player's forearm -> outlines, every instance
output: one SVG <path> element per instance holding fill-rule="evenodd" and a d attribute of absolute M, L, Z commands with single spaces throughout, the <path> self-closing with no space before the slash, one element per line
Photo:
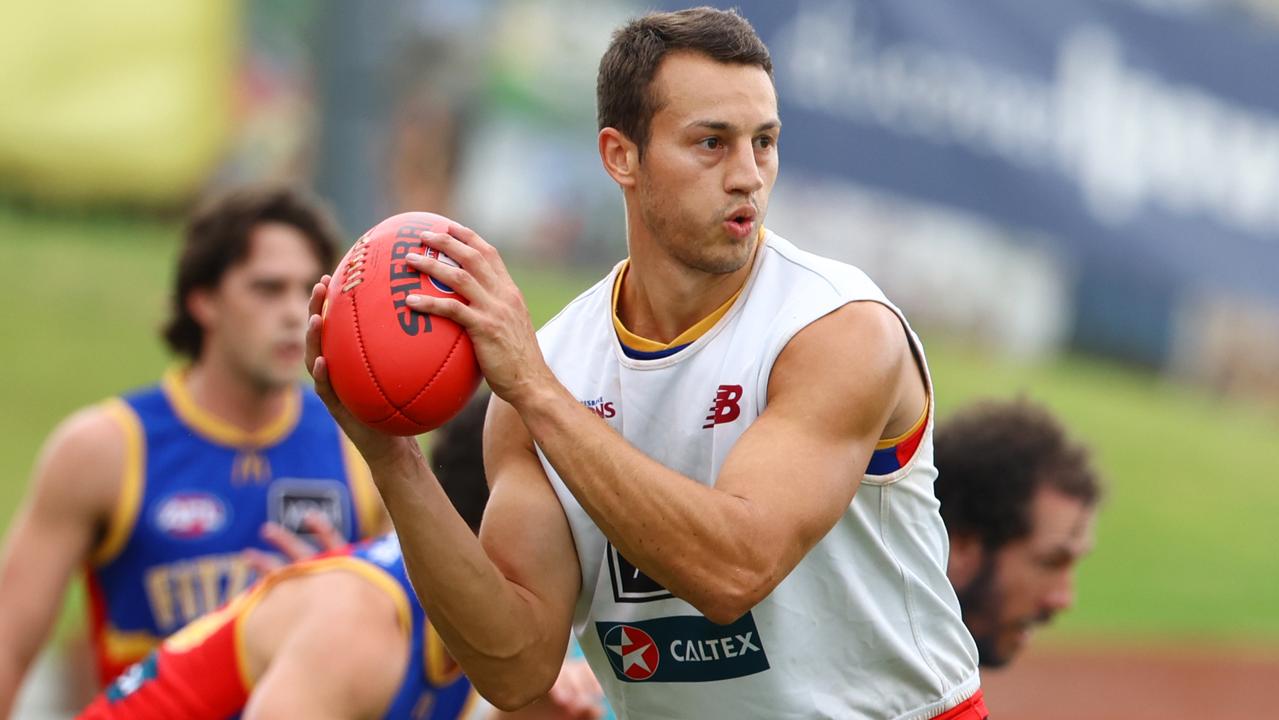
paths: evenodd
<path fill-rule="evenodd" d="M 544 694 L 553 682 L 562 659 L 567 635 L 554 637 L 546 630 L 551 624 L 540 619 L 538 598 L 506 578 L 486 553 L 476 537 L 455 510 L 420 455 L 373 466 L 373 475 L 395 526 L 412 584 L 431 622 L 475 686 L 496 705 L 516 708 Z"/>
<path fill-rule="evenodd" d="M 581 505 L 625 558 L 677 596 L 691 603 L 713 621 L 731 622 L 775 586 L 781 557 L 776 548 L 762 545 L 755 529 L 764 527 L 761 511 L 747 499 L 701 484 L 664 466 L 634 447 L 578 402 L 561 385 L 554 385 L 521 398 L 517 407 L 529 432 Z"/>

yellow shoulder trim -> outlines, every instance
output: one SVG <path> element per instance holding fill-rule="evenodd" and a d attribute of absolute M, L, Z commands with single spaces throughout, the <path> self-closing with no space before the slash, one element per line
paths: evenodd
<path fill-rule="evenodd" d="M 294 575 L 313 574 L 337 570 L 350 572 L 361 577 L 385 592 L 392 600 L 395 605 L 400 626 L 407 633 L 411 632 L 412 622 L 409 600 L 403 588 L 397 580 L 385 571 L 373 564 L 351 556 L 341 555 L 315 559 L 282 568 L 269 576 L 273 583 Z"/>
<path fill-rule="evenodd" d="M 90 555 L 90 564 L 97 566 L 102 566 L 119 555 L 133 532 L 139 510 L 145 482 L 145 437 L 140 420 L 131 407 L 120 398 L 114 398 L 104 403 L 103 408 L 120 428 L 124 436 L 124 455 L 120 490 L 103 539 Z"/>
<path fill-rule="evenodd" d="M 896 437 L 880 440 L 876 445 L 876 449 L 883 449 L 892 447 L 904 441 L 919 431 L 924 425 L 929 417 L 931 406 L 931 397 L 925 405 L 925 407 L 921 415 L 911 427 L 911 428 Z"/>
<path fill-rule="evenodd" d="M 353 444 L 342 431 L 338 430 L 341 440 L 341 444 L 347 478 L 355 513 L 358 519 L 361 539 L 368 538 L 382 533 L 390 528 L 385 527 L 383 507 L 376 488 L 373 483 L 370 470 L 360 454 Z"/>
<path fill-rule="evenodd" d="M 253 432 L 248 432 L 210 413 L 198 405 L 185 385 L 185 370 L 173 367 L 164 374 L 161 384 L 164 391 L 179 418 L 195 432 L 213 442 L 234 448 L 267 447 L 278 443 L 296 426 L 300 413 L 301 401 L 299 388 L 293 387 L 287 395 L 281 413 L 263 428 Z"/>
<path fill-rule="evenodd" d="M 424 662 L 426 678 L 434 687 L 444 687 L 458 679 L 462 674 L 462 669 L 459 663 L 452 658 L 429 618 L 426 623 L 425 633 Z"/>
<path fill-rule="evenodd" d="M 412 620 L 407 595 L 396 580 L 383 570 L 369 563 L 350 556 L 333 556 L 300 562 L 281 568 L 271 573 L 246 593 L 230 603 L 223 612 L 234 612 L 236 657 L 238 669 L 244 687 L 250 692 L 256 683 L 248 673 L 249 665 L 243 620 L 265 596 L 268 590 L 283 581 L 293 577 L 336 571 L 352 572 L 386 593 L 392 600 L 396 608 L 398 624 L 406 635 L 411 634 Z"/>
<path fill-rule="evenodd" d="M 477 702 L 479 701 L 480 696 L 477 689 L 472 685 L 469 690 L 467 698 L 461 710 L 458 714 L 458 718 L 468 718 L 473 716 Z"/>

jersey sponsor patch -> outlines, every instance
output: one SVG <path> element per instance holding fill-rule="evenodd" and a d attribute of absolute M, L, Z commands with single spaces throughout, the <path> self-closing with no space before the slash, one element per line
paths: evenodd
<path fill-rule="evenodd" d="M 351 532 L 345 488 L 337 480 L 321 480 L 285 478 L 277 481 L 271 487 L 268 497 L 268 514 L 270 520 L 309 540 L 316 540 L 304 521 L 308 514 L 315 512 L 324 516 L 339 534 L 349 536 Z"/>
<path fill-rule="evenodd" d="M 179 492 L 167 496 L 156 505 L 152 515 L 152 522 L 160 532 L 170 537 L 183 540 L 196 540 L 216 534 L 227 524 L 230 512 L 228 506 L 216 495 L 205 492 Z"/>
<path fill-rule="evenodd" d="M 648 602 L 674 597 L 669 591 L 637 568 L 618 552 L 613 545 L 609 542 L 606 554 L 614 598 L 616 602 Z"/>
<path fill-rule="evenodd" d="M 742 677 L 768 670 L 770 666 L 752 614 L 748 613 L 730 625 L 717 625 L 702 616 L 676 616 L 621 623 L 596 621 L 595 626 L 616 678 L 624 682 L 706 682 Z"/>

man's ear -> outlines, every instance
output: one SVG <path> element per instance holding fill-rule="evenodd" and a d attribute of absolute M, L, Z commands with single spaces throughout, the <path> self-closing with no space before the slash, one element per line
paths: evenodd
<path fill-rule="evenodd" d="M 184 302 L 187 310 L 200 326 L 206 328 L 212 324 L 216 317 L 217 312 L 212 290 L 207 288 L 197 288 L 189 291 Z"/>
<path fill-rule="evenodd" d="M 950 551 L 947 575 L 952 585 L 958 590 L 965 588 L 973 581 L 980 570 L 984 559 L 985 550 L 980 538 L 976 534 L 950 535 Z"/>
<path fill-rule="evenodd" d="M 607 127 L 600 130 L 598 137 L 598 148 L 605 171 L 623 188 L 634 187 L 636 180 L 636 174 L 639 168 L 639 155 L 637 145 L 615 128 Z"/>

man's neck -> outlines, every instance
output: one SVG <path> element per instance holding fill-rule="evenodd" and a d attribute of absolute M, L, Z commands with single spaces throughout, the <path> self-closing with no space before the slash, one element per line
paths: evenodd
<path fill-rule="evenodd" d="M 272 388 L 264 388 L 255 385 L 223 364 L 209 359 L 202 359 L 191 367 L 182 379 L 191 398 L 204 411 L 248 433 L 260 430 L 279 418 L 285 408 L 291 388 L 287 386 Z"/>
<path fill-rule="evenodd" d="M 627 329 L 639 336 L 659 342 L 669 342 L 716 310 L 741 289 L 749 276 L 758 250 L 758 244 L 747 262 L 738 270 L 723 274 L 709 273 L 690 268 L 666 254 L 650 240 L 637 242 L 631 238 L 629 267 L 620 289 L 618 308 L 619 318 Z"/>

